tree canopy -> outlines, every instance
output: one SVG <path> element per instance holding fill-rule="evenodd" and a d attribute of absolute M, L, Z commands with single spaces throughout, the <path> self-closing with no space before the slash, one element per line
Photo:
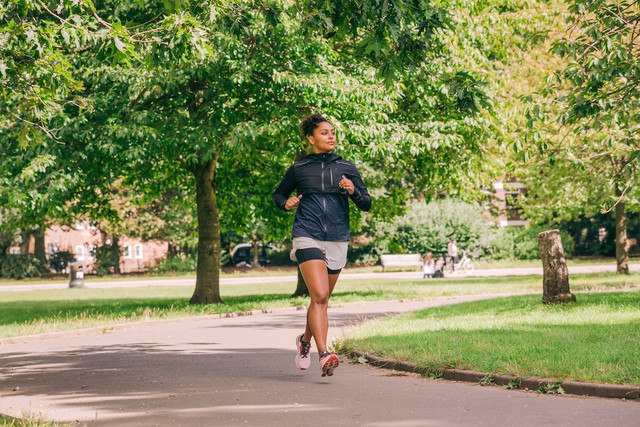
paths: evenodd
<path fill-rule="evenodd" d="M 640 17 L 637 2 L 617 1 L 588 1 L 578 0 L 570 3 L 568 19 L 569 30 L 552 45 L 553 52 L 562 57 L 565 63 L 553 76 L 533 107 L 526 111 L 531 129 L 531 148 L 522 152 L 531 159 L 528 179 L 531 190 L 524 205 L 533 214 L 551 221 L 566 220 L 579 214 L 594 215 L 598 209 L 602 212 L 616 211 L 616 252 L 619 272 L 628 272 L 626 241 L 626 210 L 637 211 L 640 199 L 637 164 L 640 153 L 638 141 L 640 112 L 638 80 L 640 62 L 638 44 L 638 25 Z M 546 177 L 541 185 L 534 185 L 542 176 Z"/>
<path fill-rule="evenodd" d="M 435 3 L 415 0 L 377 1 L 313 1 L 293 2 L 281 0 L 169 2 L 147 0 L 99 2 L 64 0 L 54 7 L 40 1 L 29 3 L 13 0 L 0 12 L 3 21 L 1 69 L 2 89 L 0 137 L 7 142 L 0 168 L 6 178 L 0 191 L 8 206 L 29 213 L 21 217 L 34 225 L 76 216 L 119 218 L 114 212 L 115 185 L 133 189 L 146 203 L 167 194 L 184 194 L 185 188 L 197 202 L 198 234 L 198 277 L 192 303 L 219 302 L 220 225 L 250 230 L 252 223 L 269 224 L 269 234 L 282 236 L 290 219 L 273 208 L 268 197 L 284 170 L 305 148 L 296 128 L 301 117 L 312 112 L 323 112 L 338 128 L 340 152 L 367 170 L 370 185 L 379 198 L 377 215 L 390 215 L 403 208 L 410 194 L 407 187 L 421 191 L 428 187 L 426 176 L 465 176 L 458 170 L 476 161 L 473 146 L 483 143 L 481 125 L 472 118 L 487 104 L 481 85 L 472 74 L 445 64 L 448 52 L 440 37 L 452 26 L 448 12 Z"/>

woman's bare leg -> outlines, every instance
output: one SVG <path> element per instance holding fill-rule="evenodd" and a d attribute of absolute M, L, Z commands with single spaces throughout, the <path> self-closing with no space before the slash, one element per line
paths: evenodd
<path fill-rule="evenodd" d="M 303 340 L 310 343 L 311 335 L 314 339 L 319 353 L 326 351 L 327 347 L 326 343 L 328 330 L 328 317 L 327 313 L 328 303 L 332 287 L 330 281 L 325 262 L 322 260 L 310 260 L 300 264 L 300 269 L 310 294 L 311 301 L 307 313 L 307 324 Z"/>

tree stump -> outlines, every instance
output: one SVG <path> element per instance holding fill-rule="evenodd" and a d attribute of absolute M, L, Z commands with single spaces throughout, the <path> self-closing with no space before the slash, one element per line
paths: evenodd
<path fill-rule="evenodd" d="M 542 232 L 537 235 L 538 246 L 543 266 L 543 302 L 546 304 L 576 302 L 576 297 L 570 291 L 568 270 L 559 231 L 558 229 Z"/>

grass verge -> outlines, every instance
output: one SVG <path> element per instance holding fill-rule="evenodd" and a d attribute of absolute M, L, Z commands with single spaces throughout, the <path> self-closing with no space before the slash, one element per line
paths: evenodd
<path fill-rule="evenodd" d="M 378 356 L 410 362 L 427 372 L 436 373 L 446 368 L 468 369 L 487 373 L 512 375 L 523 378 L 531 377 L 640 386 L 640 298 L 640 291 L 578 294 L 576 304 L 560 305 L 542 305 L 539 296 L 521 296 L 467 303 L 442 307 L 375 320 L 362 325 L 353 331 L 343 343 L 346 350 L 357 350 Z"/>
<path fill-rule="evenodd" d="M 0 426 L 3 427 L 63 427 L 70 426 L 67 424 L 61 424 L 48 421 L 45 421 L 34 418 L 29 418 L 19 419 L 6 416 L 0 414 Z"/>
<path fill-rule="evenodd" d="M 199 305 L 189 305 L 188 301 L 193 291 L 192 287 L 143 287 L 100 289 L 83 288 L 79 289 L 41 290 L 21 292 L 0 292 L 0 338 L 4 338 L 92 327 L 108 327 L 114 324 L 146 320 L 238 312 L 305 305 L 309 304 L 307 299 L 290 299 L 296 285 L 290 282 L 246 285 L 223 285 L 220 290 L 225 304 Z M 542 279 L 538 276 L 516 276 L 493 278 L 449 278 L 441 280 L 409 280 L 387 279 L 365 280 L 344 280 L 339 282 L 331 301 L 332 304 L 366 301 L 408 299 L 424 299 L 443 296 L 462 295 L 540 292 Z M 622 289 L 640 285 L 640 274 L 622 276 L 614 274 L 600 274 L 594 275 L 572 276 L 571 289 L 575 291 Z"/>

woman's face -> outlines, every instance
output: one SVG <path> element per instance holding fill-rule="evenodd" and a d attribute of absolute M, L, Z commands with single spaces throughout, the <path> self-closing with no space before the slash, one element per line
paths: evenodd
<path fill-rule="evenodd" d="M 334 126 L 327 122 L 320 122 L 314 131 L 312 136 L 309 136 L 309 141 L 312 145 L 314 153 L 319 154 L 332 152 L 335 148 L 336 143 Z"/>

